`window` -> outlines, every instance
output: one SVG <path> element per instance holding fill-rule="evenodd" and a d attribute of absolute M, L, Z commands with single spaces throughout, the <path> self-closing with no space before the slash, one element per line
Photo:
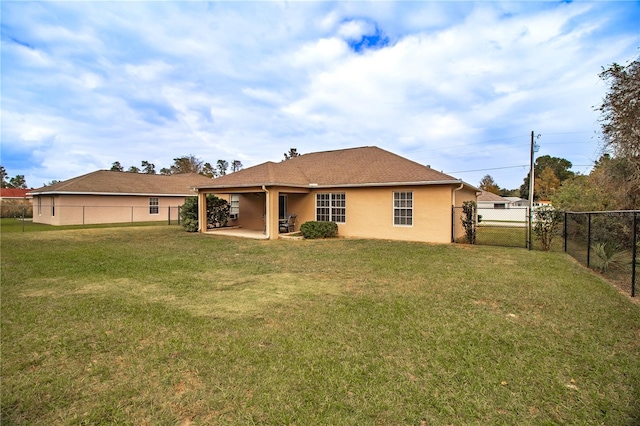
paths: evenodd
<path fill-rule="evenodd" d="M 37 199 L 37 205 L 38 215 L 40 216 L 42 213 L 42 196 L 38 196 Z"/>
<path fill-rule="evenodd" d="M 494 203 L 494 209 L 506 209 L 506 207 L 505 203 Z"/>
<path fill-rule="evenodd" d="M 230 197 L 230 217 L 233 218 L 237 219 L 239 215 L 239 211 L 240 201 L 239 194 L 231 194 Z"/>
<path fill-rule="evenodd" d="M 53 196 L 51 196 L 51 216 L 54 217 L 55 215 L 55 197 Z"/>
<path fill-rule="evenodd" d="M 394 225 L 403 226 L 413 226 L 413 192 L 394 192 L 393 198 L 394 214 Z"/>
<path fill-rule="evenodd" d="M 333 221 L 339 223 L 346 223 L 346 193 L 316 193 L 316 221 Z"/>
<path fill-rule="evenodd" d="M 150 197 L 149 200 L 149 214 L 153 215 L 158 214 L 159 214 L 159 198 L 157 197 Z"/>

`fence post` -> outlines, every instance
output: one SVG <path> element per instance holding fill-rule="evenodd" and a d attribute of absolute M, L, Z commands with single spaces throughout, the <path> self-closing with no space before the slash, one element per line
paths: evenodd
<path fill-rule="evenodd" d="M 132 226 L 134 222 L 134 208 L 135 207 L 131 206 L 131 222 Z"/>
<path fill-rule="evenodd" d="M 591 241 L 591 213 L 587 213 L 588 219 L 587 240 L 587 267 L 590 267 L 590 261 Z"/>
<path fill-rule="evenodd" d="M 567 212 L 564 212 L 564 224 L 563 228 L 564 240 L 564 252 L 567 252 L 567 220 L 568 216 Z"/>
<path fill-rule="evenodd" d="M 85 207 L 83 204 L 82 209 L 82 224 L 84 228 L 85 225 Z"/>
<path fill-rule="evenodd" d="M 177 207 L 177 223 L 178 225 L 182 224 L 180 222 L 180 216 L 181 208 L 182 206 L 180 205 L 178 206 Z"/>
<path fill-rule="evenodd" d="M 171 206 L 168 206 L 168 225 L 171 225 Z"/>
<path fill-rule="evenodd" d="M 637 222 L 637 212 L 633 212 L 633 238 L 632 243 L 633 241 L 632 252 L 632 263 L 631 296 L 635 298 L 636 269 L 637 259 L 637 246 L 638 242 L 637 227 L 638 223 Z"/>

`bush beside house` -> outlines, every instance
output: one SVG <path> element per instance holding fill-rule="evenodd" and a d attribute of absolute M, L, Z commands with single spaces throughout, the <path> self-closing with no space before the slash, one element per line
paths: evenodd
<path fill-rule="evenodd" d="M 336 237 L 338 232 L 338 226 L 336 222 L 320 221 L 311 221 L 303 223 L 300 227 L 300 231 L 305 239 L 332 238 Z"/>

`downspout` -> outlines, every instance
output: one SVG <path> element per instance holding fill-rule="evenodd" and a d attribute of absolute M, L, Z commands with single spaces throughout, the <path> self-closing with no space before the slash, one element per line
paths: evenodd
<path fill-rule="evenodd" d="M 454 188 L 452 192 L 452 201 L 451 230 L 451 242 L 454 243 L 455 241 L 455 206 L 456 192 L 464 188 L 464 183 L 461 183 L 459 188 Z"/>
<path fill-rule="evenodd" d="M 262 185 L 262 189 L 265 193 L 265 232 L 268 240 L 270 237 L 269 214 L 270 208 L 269 204 L 270 194 L 265 185 Z"/>

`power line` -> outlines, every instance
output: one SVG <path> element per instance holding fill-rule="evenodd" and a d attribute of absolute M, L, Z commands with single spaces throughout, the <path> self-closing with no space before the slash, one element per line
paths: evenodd
<path fill-rule="evenodd" d="M 529 167 L 526 165 L 519 165 L 515 166 L 511 166 L 492 168 L 481 169 L 471 170 L 460 171 L 444 172 L 447 174 L 461 173 L 465 173 L 483 171 L 493 170 L 508 169 L 525 167 Z"/>

